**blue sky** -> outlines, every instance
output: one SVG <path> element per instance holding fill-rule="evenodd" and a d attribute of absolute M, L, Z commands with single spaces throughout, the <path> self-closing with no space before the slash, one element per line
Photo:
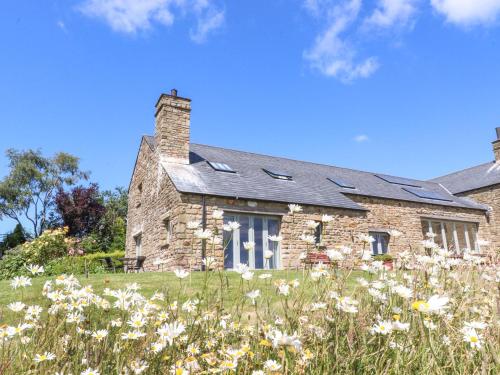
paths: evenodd
<path fill-rule="evenodd" d="M 62 150 L 80 156 L 83 168 L 92 171 L 92 179 L 105 188 L 128 185 L 141 135 L 154 133 L 154 104 L 160 93 L 177 87 L 180 95 L 192 98 L 192 141 L 231 148 L 424 179 L 492 160 L 491 144 L 495 126 L 500 126 L 500 60 L 499 35 L 500 0 L 254 0 L 250 1 L 208 0 L 81 0 L 33 1 L 3 0 L 0 6 L 0 177 L 8 173 L 4 151 L 8 148 L 41 148 L 46 155 Z M 0 223 L 0 233 L 13 223 Z"/>

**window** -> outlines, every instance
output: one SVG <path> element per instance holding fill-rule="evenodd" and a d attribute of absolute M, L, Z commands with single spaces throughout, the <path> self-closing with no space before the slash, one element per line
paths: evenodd
<path fill-rule="evenodd" d="M 342 188 L 355 189 L 357 188 L 352 184 L 349 183 L 343 179 L 339 178 L 330 178 L 329 176 L 328 180 L 332 182 L 338 186 Z"/>
<path fill-rule="evenodd" d="M 263 169 L 264 173 L 265 172 L 272 177 L 276 179 L 285 180 L 292 180 L 293 178 L 291 175 L 285 172 L 276 170 Z"/>
<path fill-rule="evenodd" d="M 322 242 L 323 227 L 323 223 L 321 222 L 317 222 L 318 224 L 315 229 L 315 233 L 314 234 L 316 241 L 316 245 L 320 245 Z"/>
<path fill-rule="evenodd" d="M 278 236 L 280 223 L 278 218 L 258 215 L 228 214 L 224 214 L 224 224 L 234 220 L 240 224 L 240 228 L 232 232 L 224 231 L 223 235 L 224 253 L 224 269 L 233 269 L 237 264 L 242 263 L 246 264 L 253 269 L 275 269 L 280 268 L 280 243 L 269 239 L 269 236 Z M 269 259 L 263 257 L 268 250 L 273 252 L 273 256 Z M 253 243 L 253 248 L 245 249 L 245 243 Z"/>
<path fill-rule="evenodd" d="M 422 221 L 423 239 L 432 239 L 440 247 L 456 253 L 461 253 L 465 250 L 469 250 L 478 251 L 479 249 L 477 242 L 477 224 L 475 223 L 454 221 L 426 219 Z"/>
<path fill-rule="evenodd" d="M 138 194 L 138 198 L 136 204 L 136 208 L 139 208 L 141 205 L 142 196 L 143 186 L 142 182 L 138 184 L 137 188 Z"/>
<path fill-rule="evenodd" d="M 170 219 L 168 218 L 167 218 L 163 220 L 164 232 L 164 244 L 166 245 L 170 244 L 172 235 L 172 224 Z"/>
<path fill-rule="evenodd" d="M 421 186 L 417 181 L 399 177 L 378 174 L 373 175 L 385 181 L 393 184 L 409 186 L 414 187 L 421 187 Z"/>
<path fill-rule="evenodd" d="M 136 258 L 142 255 L 142 236 L 143 235 L 139 234 L 134 237 L 135 245 Z"/>
<path fill-rule="evenodd" d="M 214 170 L 222 172 L 232 173 L 236 173 L 236 171 L 232 169 L 229 165 L 225 164 L 226 163 L 214 162 L 208 161 L 208 163 Z"/>
<path fill-rule="evenodd" d="M 402 189 L 418 197 L 428 199 L 446 201 L 453 201 L 450 197 L 443 192 L 431 191 L 423 188 L 405 187 Z"/>
<path fill-rule="evenodd" d="M 390 237 L 388 233 L 384 232 L 369 232 L 369 235 L 374 238 L 375 241 L 371 243 L 372 250 L 372 254 L 375 255 L 379 255 L 386 254 L 388 253 Z"/>

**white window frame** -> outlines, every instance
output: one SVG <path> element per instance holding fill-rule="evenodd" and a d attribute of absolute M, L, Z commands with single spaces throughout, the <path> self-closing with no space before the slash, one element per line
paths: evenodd
<path fill-rule="evenodd" d="M 136 257 L 142 256 L 142 233 L 140 233 L 134 236 L 135 249 Z"/>
<path fill-rule="evenodd" d="M 380 231 L 369 231 L 369 235 L 371 236 L 378 235 L 385 235 L 388 237 L 387 246 L 387 252 L 384 254 L 389 254 L 390 252 L 390 237 L 389 233 Z M 378 244 L 377 251 L 375 254 L 374 244 L 375 242 L 372 242 L 370 248 L 371 246 L 371 251 L 373 256 L 382 255 L 384 255 L 383 250 L 381 247 L 381 242 L 379 241 L 377 242 Z"/>
<path fill-rule="evenodd" d="M 162 222 L 163 222 L 163 229 L 165 232 L 165 245 L 169 244 L 171 243 L 173 228 L 171 219 L 169 217 L 165 217 Z"/>
<path fill-rule="evenodd" d="M 446 233 L 445 224 L 451 224 L 452 232 L 452 236 L 454 249 L 456 253 L 461 253 L 464 249 L 469 251 L 478 252 L 480 251 L 477 240 L 477 224 L 472 222 L 464 222 L 455 220 L 423 219 L 423 222 L 427 222 L 428 232 L 434 234 L 432 226 L 432 223 L 439 223 L 441 232 L 441 237 L 443 246 L 445 249 L 449 249 Z M 464 229 L 465 247 L 460 247 L 461 243 L 460 245 L 457 229 L 457 223 L 463 224 Z M 472 244 L 470 240 L 469 233 L 469 228 L 473 238 L 473 242 Z"/>
<path fill-rule="evenodd" d="M 268 221 L 273 220 L 277 221 L 280 228 L 279 234 L 281 230 L 281 221 L 279 217 L 247 214 L 240 214 L 227 212 L 227 216 L 233 217 L 235 221 L 239 223 L 242 216 L 248 217 L 249 221 L 248 237 L 248 241 L 255 242 L 255 234 L 254 219 L 257 217 L 262 219 L 262 231 L 263 249 L 262 253 L 264 257 L 265 251 L 270 250 L 268 236 Z M 240 230 L 239 228 L 233 231 L 232 238 L 233 265 L 240 264 L 240 255 L 241 243 Z M 275 269 L 281 269 L 281 258 L 280 243 L 277 243 L 275 254 L 273 257 L 275 262 Z M 255 269 L 255 250 L 251 250 L 248 255 L 248 264 L 251 269 Z M 267 261 L 263 256 L 263 269 L 269 270 L 271 261 Z"/>

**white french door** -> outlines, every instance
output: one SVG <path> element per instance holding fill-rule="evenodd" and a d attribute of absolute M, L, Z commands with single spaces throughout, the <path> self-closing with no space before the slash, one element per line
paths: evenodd
<path fill-rule="evenodd" d="M 233 214 L 224 214 L 224 224 L 233 221 L 240 223 L 240 228 L 232 232 L 224 232 L 224 244 L 225 248 L 224 257 L 224 268 L 231 269 L 240 263 L 246 264 L 253 269 L 276 269 L 280 267 L 280 260 L 279 243 L 268 240 L 268 236 L 279 234 L 279 219 L 272 217 L 252 215 Z M 255 246 L 253 250 L 247 250 L 243 247 L 245 242 L 254 242 Z M 273 256 L 269 259 L 264 259 L 264 253 L 269 250 L 273 252 Z"/>

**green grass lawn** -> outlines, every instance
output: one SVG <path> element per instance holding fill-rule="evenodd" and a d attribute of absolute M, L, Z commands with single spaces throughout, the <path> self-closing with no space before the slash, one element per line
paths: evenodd
<path fill-rule="evenodd" d="M 138 283 L 141 287 L 140 292 L 147 297 L 151 297 L 156 291 L 164 293 L 168 297 L 182 302 L 190 298 L 196 298 L 196 294 L 200 292 L 204 282 L 205 272 L 192 272 L 190 281 L 189 277 L 180 282 L 173 272 L 144 272 L 126 274 L 122 273 L 92 274 L 87 278 L 83 275 L 77 276 L 82 286 L 92 285 L 95 293 L 101 295 L 105 288 L 117 289 L 123 288 L 129 283 Z M 38 277 L 31 280 L 33 285 L 23 289 L 12 290 L 9 280 L 0 280 L 0 324 L 9 322 L 13 314 L 7 309 L 7 305 L 12 302 L 21 300 L 27 304 L 33 305 L 37 304 L 46 307 L 47 300 L 40 294 L 45 281 L 55 279 L 55 277 Z M 244 281 L 245 291 L 249 289 L 260 289 L 264 296 L 270 296 L 273 301 L 277 300 L 272 283 L 280 278 L 290 280 L 297 279 L 302 280 L 304 271 L 287 270 L 285 271 L 256 271 L 253 280 L 248 284 Z M 220 276 L 222 274 L 223 282 L 228 287 L 223 296 L 225 306 L 229 306 L 242 296 L 241 292 L 242 282 L 241 276 L 235 272 L 226 271 L 224 272 L 213 272 L 209 279 L 209 290 L 215 294 L 219 292 L 221 283 Z M 362 274 L 358 271 L 353 273 L 348 280 L 348 286 L 354 286 L 355 278 Z M 273 274 L 271 279 L 263 280 L 256 277 L 263 273 Z"/>

